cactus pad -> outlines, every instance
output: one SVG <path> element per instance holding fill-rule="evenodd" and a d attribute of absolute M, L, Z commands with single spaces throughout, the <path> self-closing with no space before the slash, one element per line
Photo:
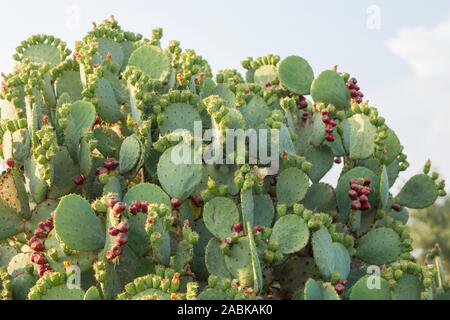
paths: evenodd
<path fill-rule="evenodd" d="M 350 300 L 391 300 L 391 294 L 388 282 L 382 278 L 378 278 L 380 286 L 377 289 L 376 283 L 377 281 L 376 276 L 365 276 L 360 279 L 352 288 L 350 295 Z M 374 278 L 376 280 L 370 280 Z"/>
<path fill-rule="evenodd" d="M 421 300 L 421 294 L 424 290 L 423 285 L 421 281 L 418 276 L 410 274 L 404 274 L 401 279 L 397 281 L 395 288 L 392 292 L 392 300 Z"/>
<path fill-rule="evenodd" d="M 308 95 L 310 92 L 311 85 L 314 79 L 314 75 L 313 71 L 311 67 L 307 61 L 301 57 L 297 56 L 289 56 L 282 61 L 279 65 L 279 74 L 281 82 L 291 91 L 300 95 Z"/>
<path fill-rule="evenodd" d="M 230 237 L 233 231 L 232 230 L 233 225 L 239 222 L 239 212 L 235 203 L 231 200 L 227 198 L 221 197 L 217 197 L 210 201 L 206 204 L 204 209 L 203 216 L 205 224 L 209 231 L 220 240 Z"/>
<path fill-rule="evenodd" d="M 278 242 L 281 252 L 285 254 L 289 254 L 297 252 L 303 249 L 308 243 L 310 234 L 307 225 L 303 219 L 296 215 L 287 215 L 280 218 L 274 225 L 271 240 Z"/>
<path fill-rule="evenodd" d="M 100 249 L 103 247 L 105 239 L 104 232 L 99 221 L 89 203 L 83 198 L 77 195 L 69 195 L 62 198 L 56 210 L 55 219 L 55 230 L 58 237 L 66 246 L 73 250 L 82 251 L 90 251 Z"/>
<path fill-rule="evenodd" d="M 334 159 L 334 155 L 330 147 L 326 146 L 327 145 L 323 145 L 319 147 L 311 146 L 306 150 L 305 155 L 306 160 L 312 164 L 312 168 L 308 171 L 308 175 L 312 181 L 312 182 L 316 183 L 320 181 L 326 174 L 330 170 L 333 165 Z"/>
<path fill-rule="evenodd" d="M 170 72 L 170 61 L 160 48 L 155 46 L 147 45 L 141 47 L 137 49 L 132 53 L 127 65 L 136 67 L 140 69 L 151 79 L 163 81 L 167 78 Z"/>
<path fill-rule="evenodd" d="M 311 94 L 315 102 L 321 102 L 326 105 L 331 104 L 335 106 L 339 110 L 344 110 L 350 108 L 350 94 L 343 79 L 341 77 L 336 71 L 328 70 L 321 73 L 313 82 L 311 88 Z"/>
<path fill-rule="evenodd" d="M 290 206 L 297 202 L 301 201 L 305 196 L 309 186 L 309 178 L 304 172 L 299 169 L 295 168 L 289 168 L 282 171 L 278 179 L 277 186 L 277 196 L 279 203 L 284 204 Z"/>
<path fill-rule="evenodd" d="M 435 202 L 438 196 L 438 189 L 434 181 L 429 176 L 422 174 L 413 177 L 407 182 L 396 197 L 396 201 L 401 205 L 405 206 L 409 208 L 417 209 L 421 209 L 429 206 Z"/>
<path fill-rule="evenodd" d="M 266 195 L 254 195 L 254 212 L 253 221 L 254 225 L 265 227 L 271 227 L 274 219 L 275 213 L 274 206 L 270 196 Z"/>
<path fill-rule="evenodd" d="M 208 271 L 211 275 L 215 275 L 224 278 L 231 278 L 231 275 L 226 266 L 225 261 L 225 257 L 220 248 L 221 242 L 215 238 L 210 240 L 206 248 L 205 255 L 205 261 Z"/>
<path fill-rule="evenodd" d="M 141 143 L 138 138 L 134 134 L 125 139 L 121 146 L 120 151 L 120 159 L 119 163 L 120 163 L 119 171 L 122 175 L 130 172 L 136 167 L 140 160 L 143 147 Z"/>
<path fill-rule="evenodd" d="M 164 110 L 165 119 L 160 129 L 161 136 L 177 130 L 187 130 L 194 133 L 194 122 L 198 122 L 202 120 L 196 109 L 190 105 L 181 103 L 177 103 L 169 106 Z"/>
<path fill-rule="evenodd" d="M 350 157 L 355 160 L 362 159 L 367 159 L 373 154 L 375 149 L 375 145 L 374 140 L 377 134 L 376 126 L 372 125 L 368 116 L 361 114 L 356 114 L 345 121 L 344 126 L 344 145 L 348 146 L 348 150 L 350 151 Z"/>
<path fill-rule="evenodd" d="M 395 261 L 401 253 L 401 241 L 399 235 L 394 230 L 387 228 L 379 228 L 371 231 L 359 240 L 357 247 L 357 256 L 364 261 L 370 264 L 383 264 Z"/>

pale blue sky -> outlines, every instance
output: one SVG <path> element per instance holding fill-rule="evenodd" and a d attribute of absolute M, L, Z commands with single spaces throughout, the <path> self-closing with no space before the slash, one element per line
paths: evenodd
<path fill-rule="evenodd" d="M 19 42 L 35 33 L 50 33 L 62 38 L 73 48 L 74 40 L 79 40 L 90 27 L 93 20 L 99 22 L 113 13 L 124 28 L 147 35 L 157 26 L 165 29 L 164 43 L 173 39 L 180 40 L 184 48 L 192 48 L 209 60 L 214 70 L 222 68 L 240 68 L 240 61 L 247 56 L 260 56 L 269 53 L 276 53 L 283 57 L 292 54 L 300 55 L 309 60 L 316 72 L 335 65 L 357 77 L 366 96 L 388 120 L 388 124 L 397 132 L 404 145 L 412 165 L 405 177 L 418 172 L 429 156 L 433 159 L 436 167 L 448 178 L 450 174 L 450 150 L 449 146 L 450 131 L 450 2 L 445 0 L 413 1 L 370 1 L 360 0 L 334 1 L 330 0 L 312 1 L 263 1 L 237 1 L 233 0 L 221 1 L 143 1 L 54 0 L 26 1 L 15 0 L 2 3 L 0 14 L 0 70 L 9 71 L 12 65 L 11 55 Z M 80 11 L 80 26 L 76 27 L 73 12 Z M 368 21 L 378 23 L 379 29 L 367 28 Z M 372 6 L 380 15 L 369 10 Z"/>

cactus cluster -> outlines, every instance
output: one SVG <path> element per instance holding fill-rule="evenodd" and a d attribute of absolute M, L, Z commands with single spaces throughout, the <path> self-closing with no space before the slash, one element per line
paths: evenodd
<path fill-rule="evenodd" d="M 419 265 L 412 255 L 412 241 L 407 227 L 408 209 L 425 208 L 446 194 L 445 183 L 427 161 L 423 173 L 413 176 L 396 195 L 390 192 L 399 175 L 409 166 L 400 141 L 375 108 L 365 101 L 355 78 L 334 68 L 316 75 L 307 61 L 299 56 L 280 57 L 274 54 L 243 60 L 244 76 L 236 70 L 222 70 L 214 77 L 207 61 L 193 50 L 183 50 L 178 41 L 171 41 L 165 49 L 161 44 L 162 29 L 155 29 L 149 38 L 122 29 L 113 17 L 92 29 L 76 46 L 73 55 L 63 41 L 52 36 L 37 35 L 21 43 L 14 57 L 18 64 L 10 74 L 2 74 L 0 137 L 2 141 L 0 155 L 6 169 L 0 180 L 0 298 L 5 299 L 86 299 L 186 300 L 205 299 L 302 299 L 308 300 L 375 299 L 445 299 L 450 297 L 449 285 L 441 266 L 438 247 L 431 251 L 426 265 Z M 279 162 L 279 171 L 269 175 L 267 163 L 222 164 L 193 161 L 189 163 L 176 163 L 172 155 L 182 145 L 198 157 L 198 146 L 225 149 L 227 131 L 232 129 L 277 130 L 279 150 L 271 157 Z M 212 129 L 220 134 L 214 142 L 197 141 L 194 123 L 202 120 L 203 130 Z M 343 168 L 335 187 L 321 181 L 331 168 L 340 164 Z M 380 271 L 375 280 L 368 270 L 376 268 Z M 68 283 L 77 277 L 81 281 L 76 287 Z M 368 285 L 372 280 L 379 285 L 375 290 Z M 224 152 L 223 157 L 238 157 Z"/>

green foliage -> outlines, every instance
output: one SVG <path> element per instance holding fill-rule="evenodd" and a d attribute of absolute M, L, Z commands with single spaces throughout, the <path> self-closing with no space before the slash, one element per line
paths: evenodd
<path fill-rule="evenodd" d="M 448 253 L 448 224 L 444 208 L 413 214 L 413 221 L 425 220 L 432 222 L 415 233 L 422 249 L 434 246 L 430 235 L 437 235 L 440 245 L 427 254 L 424 266 L 415 262 L 408 223 L 409 209 L 427 208 L 445 194 L 445 183 L 427 162 L 423 173 L 413 176 L 395 196 L 391 190 L 401 172 L 409 166 L 398 137 L 374 107 L 360 97 L 352 100 L 350 75 L 327 69 L 316 76 L 309 63 L 300 56 L 280 57 L 274 54 L 242 61 L 246 76 L 233 69 L 221 70 L 214 76 L 207 61 L 193 50 L 181 48 L 177 40 L 161 47 L 162 29 L 154 29 L 150 38 L 123 30 L 112 17 L 98 25 L 76 44 L 73 56 L 64 42 L 52 36 L 37 35 L 21 43 L 14 57 L 19 63 L 12 73 L 4 75 L 1 86 L 0 155 L 6 169 L 0 179 L 0 298 L 23 300 L 127 300 L 294 299 L 317 300 L 406 299 L 446 299 L 450 295 L 443 262 Z M 335 187 L 321 181 L 339 162 L 344 164 Z M 241 144 L 238 149 L 228 150 L 228 134 L 231 129 Z M 197 137 L 195 122 L 202 120 L 202 134 L 213 132 L 214 139 Z M 77 269 L 81 272 L 81 287 L 73 286 Z M 379 276 L 369 274 L 369 264 L 382 270 Z M 257 144 L 252 139 L 252 132 L 260 136 Z M 375 291 L 369 283 L 381 285 Z M 265 137 L 262 128 L 271 131 Z M 277 164 L 279 171 L 268 168 Z M 256 160 L 250 150 L 260 155 Z M 262 159 L 266 153 L 271 162 Z"/>

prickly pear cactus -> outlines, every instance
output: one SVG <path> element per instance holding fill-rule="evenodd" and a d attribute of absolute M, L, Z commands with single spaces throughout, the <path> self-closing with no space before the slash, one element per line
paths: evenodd
<path fill-rule="evenodd" d="M 73 54 L 60 39 L 47 35 L 36 35 L 21 43 L 14 56 L 18 65 L 1 82 L 0 154 L 5 170 L 0 179 L 0 299 L 60 300 L 65 299 L 93 300 L 110 299 L 141 300 L 278 299 L 332 300 L 389 299 L 450 299 L 450 289 L 442 267 L 438 247 L 431 251 L 426 265 L 419 265 L 412 255 L 412 241 L 407 226 L 409 208 L 426 208 L 445 195 L 445 183 L 427 162 L 422 173 L 414 175 L 397 194 L 391 190 L 400 173 L 408 168 L 407 158 L 395 133 L 375 107 L 366 102 L 356 79 L 334 68 L 315 74 L 306 59 L 294 55 L 282 59 L 276 54 L 242 61 L 246 74 L 242 75 L 236 70 L 221 70 L 214 77 L 207 61 L 192 49 L 182 49 L 179 41 L 170 41 L 167 47 L 161 47 L 162 29 L 155 29 L 149 38 L 123 30 L 112 17 L 92 29 L 77 45 Z M 324 183 L 322 179 L 335 165 L 343 169 L 334 186 Z M 237 149 L 229 149 L 229 133 L 246 134 Z M 251 132 L 260 134 L 256 143 Z M 259 157 L 251 158 L 255 150 Z"/>

